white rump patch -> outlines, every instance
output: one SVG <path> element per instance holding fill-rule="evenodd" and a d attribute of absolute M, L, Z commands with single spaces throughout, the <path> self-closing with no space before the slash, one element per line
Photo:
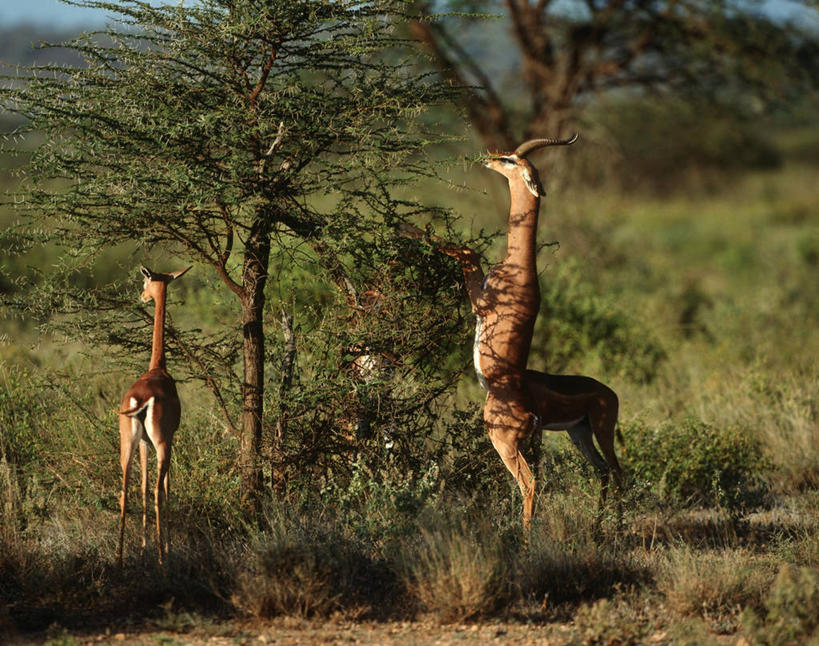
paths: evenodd
<path fill-rule="evenodd" d="M 145 404 L 137 409 L 138 401 L 132 396 L 129 401 L 129 410 L 135 411 L 131 413 L 130 412 L 132 436 L 135 444 L 136 440 L 141 439 L 143 434 L 144 428 L 143 424 L 138 416 L 145 408 Z"/>
<path fill-rule="evenodd" d="M 152 397 L 147 400 L 145 405 L 146 411 L 144 425 L 145 430 L 148 437 L 156 448 L 157 445 L 158 433 L 159 430 L 156 425 L 153 412 L 155 400 L 156 398 Z"/>

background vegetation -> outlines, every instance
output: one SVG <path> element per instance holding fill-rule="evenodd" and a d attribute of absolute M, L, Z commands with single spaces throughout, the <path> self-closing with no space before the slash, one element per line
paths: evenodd
<path fill-rule="evenodd" d="M 366 383 L 343 369 L 345 347 L 372 334 L 370 318 L 351 320 L 344 295 L 331 280 L 316 281 L 317 263 L 273 262 L 267 302 L 296 304 L 321 324 L 294 328 L 298 353 L 287 403 L 295 438 L 318 438 L 302 461 L 289 484 L 265 502 L 262 520 L 242 509 L 238 443 L 208 389 L 193 378 L 179 384 L 185 412 L 173 456 L 173 554 L 166 570 L 138 550 L 136 515 L 129 519 L 125 572 L 114 567 L 119 476 L 115 407 L 148 356 L 126 370 L 111 346 L 80 343 L 76 319 L 64 316 L 45 330 L 21 310 L 4 307 L 0 348 L 0 633 L 97 629 L 128 620 L 185 632 L 225 618 L 289 616 L 364 619 L 430 619 L 445 623 L 497 619 L 569 624 L 561 639 L 575 644 L 715 643 L 726 634 L 764 644 L 808 643 L 817 639 L 819 476 L 819 222 L 815 187 L 819 142 L 813 97 L 803 93 L 790 106 L 749 121 L 668 101 L 623 95 L 596 101 L 584 114 L 580 144 L 536 160 L 549 195 L 543 205 L 541 239 L 539 262 L 544 300 L 530 360 L 534 368 L 594 375 L 612 385 L 621 398 L 622 460 L 630 475 L 621 518 L 612 505 L 599 528 L 595 526 L 596 481 L 563 433 L 544 437 L 535 523 L 527 544 L 520 541 L 518 493 L 485 437 L 478 411 L 482 398 L 470 369 L 471 320 L 463 303 L 451 313 L 460 341 L 439 351 L 441 367 L 462 377 L 409 422 L 379 414 L 405 387 L 394 374 Z M 505 186 L 481 168 L 465 163 L 406 190 L 405 197 L 452 209 L 458 216 L 454 232 L 467 238 L 504 229 Z M 233 319 L 207 271 L 197 271 L 175 284 L 168 307 L 179 330 L 211 330 Z M 136 302 L 140 261 L 159 269 L 178 262 L 168 249 L 122 245 L 99 256 L 77 279 L 90 288 L 116 280 Z M 3 302 L 19 300 L 23 278 L 48 283 L 63 257 L 53 245 L 15 255 L 3 248 Z M 269 364 L 280 367 L 286 348 L 280 309 L 270 306 Z M 424 259 L 459 301 L 457 270 L 430 252 Z M 434 151 L 439 156 L 473 155 L 482 145 L 469 139 Z M 3 188 L 14 190 L 20 178 L 11 171 L 25 159 L 3 157 Z M 504 238 L 481 238 L 486 259 L 498 259 Z M 278 411 L 279 368 L 272 368 L 270 410 Z M 359 438 L 347 420 L 366 421 L 372 430 Z M 20 217 L 11 204 L 0 215 L 7 227 Z M 184 361 L 177 351 L 168 358 L 172 371 Z"/>

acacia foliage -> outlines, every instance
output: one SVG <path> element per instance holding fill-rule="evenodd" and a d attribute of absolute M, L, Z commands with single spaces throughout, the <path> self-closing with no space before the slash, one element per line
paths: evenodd
<path fill-rule="evenodd" d="M 432 212 L 447 222 L 448 214 L 407 197 L 412 180 L 434 174 L 424 148 L 440 139 L 426 109 L 452 99 L 452 90 L 418 70 L 411 44 L 394 36 L 394 26 L 404 19 L 401 1 L 205 0 L 190 5 L 87 1 L 78 4 L 104 9 L 117 17 L 112 27 L 60 44 L 82 56 L 82 66 L 42 65 L 20 69 L 2 89 L 2 106 L 26 119 L 5 150 L 30 155 L 14 205 L 23 223 L 3 236 L 3 249 L 14 254 L 53 244 L 62 251 L 60 265 L 26 285 L 13 276 L 17 289 L 5 301 L 38 317 L 46 330 L 67 333 L 141 370 L 150 340 L 151 309 L 136 303 L 132 274 L 89 278 L 101 251 L 124 248 L 137 258 L 173 255 L 197 263 L 198 289 L 223 288 L 196 328 L 168 324 L 169 363 L 175 376 L 199 379 L 212 391 L 227 426 L 241 439 L 244 488 L 259 489 L 265 459 L 274 471 L 284 465 L 324 464 L 322 456 L 344 454 L 364 442 L 359 431 L 385 418 L 407 438 L 405 456 L 417 460 L 424 444 L 414 433 L 431 434 L 434 403 L 461 366 L 446 360 L 462 331 L 456 269 L 418 244 L 395 235 L 396 223 Z M 383 356 L 390 369 L 368 376 L 350 366 L 361 355 Z"/>

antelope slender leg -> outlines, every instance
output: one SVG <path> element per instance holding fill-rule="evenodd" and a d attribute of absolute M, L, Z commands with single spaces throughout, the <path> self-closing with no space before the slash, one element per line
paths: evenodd
<path fill-rule="evenodd" d="M 141 474 L 142 513 L 142 551 L 145 551 L 147 544 L 147 510 L 148 488 L 148 445 L 145 440 L 141 440 L 139 448 L 140 452 Z"/>
<path fill-rule="evenodd" d="M 523 496 L 523 526 L 525 531 L 529 529 L 534 509 L 533 509 L 536 481 L 527 462 L 519 449 L 520 439 L 528 438 L 537 427 L 536 418 L 519 401 L 501 400 L 490 393 L 484 409 L 484 417 L 491 442 L 517 483 Z"/>
<path fill-rule="evenodd" d="M 505 465 L 517 482 L 523 496 L 523 524 L 524 530 L 528 530 L 533 514 L 533 506 L 536 482 L 527 462 L 521 452 L 514 446 L 507 443 L 490 433 L 490 439 Z"/>
<path fill-rule="evenodd" d="M 121 466 L 123 475 L 120 496 L 120 528 L 117 552 L 116 556 L 119 566 L 122 567 L 123 559 L 123 551 L 125 524 L 127 505 L 127 491 L 133 454 L 136 445 L 133 437 L 130 431 L 131 421 L 127 418 L 121 418 L 120 422 L 121 436 Z"/>
<path fill-rule="evenodd" d="M 568 433 L 573 443 L 589 462 L 600 472 L 607 472 L 609 468 L 607 461 L 599 453 L 593 442 L 593 433 L 591 428 L 587 419 L 566 430 Z"/>
<path fill-rule="evenodd" d="M 158 477 L 154 493 L 155 505 L 156 531 L 157 552 L 160 565 L 163 563 L 163 554 L 162 539 L 160 503 L 161 491 L 161 486 L 159 477 Z"/>
<path fill-rule="evenodd" d="M 582 422 L 569 429 L 568 433 L 573 443 L 579 450 L 595 468 L 600 479 L 600 496 L 598 504 L 597 521 L 598 526 L 602 519 L 602 514 L 607 498 L 609 486 L 609 477 L 610 465 L 599 453 L 593 443 L 593 433 L 587 417 Z"/>
<path fill-rule="evenodd" d="M 590 413 L 589 418 L 589 423 L 599 446 L 615 477 L 618 486 L 622 486 L 622 471 L 614 449 L 615 430 L 618 414 L 618 398 L 612 391 L 600 407 Z"/>
<path fill-rule="evenodd" d="M 129 467 L 127 464 L 123 470 L 123 477 L 122 486 L 120 494 L 120 528 L 118 546 L 116 556 L 119 566 L 122 567 L 123 559 L 123 549 L 126 513 L 127 505 L 127 491 L 129 472 Z"/>
<path fill-rule="evenodd" d="M 612 393 L 613 397 L 609 405 L 591 416 L 590 420 L 597 442 L 609 465 L 613 474 L 618 491 L 617 500 L 617 513 L 618 523 L 622 521 L 623 508 L 622 504 L 624 485 L 622 471 L 614 449 L 615 427 L 617 419 L 617 413 L 618 403 L 616 395 Z M 608 490 L 608 472 L 601 490 L 601 508 L 606 499 L 606 494 Z"/>
<path fill-rule="evenodd" d="M 156 447 L 157 453 L 158 471 L 156 484 L 155 495 L 156 531 L 156 535 L 159 563 L 162 564 L 164 555 L 163 516 L 163 506 L 167 511 L 167 499 L 162 505 L 162 499 L 164 496 L 164 484 L 169 469 L 170 457 L 164 445 L 159 445 Z"/>
<path fill-rule="evenodd" d="M 164 480 L 164 499 L 165 521 L 165 552 L 168 556 L 170 549 L 171 538 L 170 523 L 170 456 L 169 454 L 168 464 Z"/>

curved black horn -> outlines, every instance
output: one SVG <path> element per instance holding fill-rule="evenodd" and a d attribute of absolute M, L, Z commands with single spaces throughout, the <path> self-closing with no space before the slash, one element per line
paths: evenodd
<path fill-rule="evenodd" d="M 569 145 L 575 142 L 578 138 L 578 134 L 574 133 L 572 136 L 566 139 L 555 139 L 545 138 L 529 140 L 519 145 L 513 153 L 519 157 L 524 157 L 532 151 L 542 147 L 558 145 Z"/>

